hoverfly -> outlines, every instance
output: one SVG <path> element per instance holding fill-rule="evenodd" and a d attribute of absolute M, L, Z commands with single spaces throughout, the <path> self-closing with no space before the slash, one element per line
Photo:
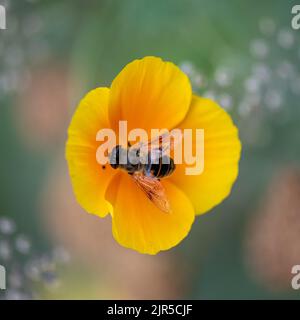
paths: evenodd
<path fill-rule="evenodd" d="M 160 179 L 171 175 L 175 169 L 175 164 L 173 159 L 169 155 L 169 153 L 180 140 L 181 138 L 174 141 L 168 132 L 146 142 L 141 142 L 131 147 L 129 143 L 129 149 L 123 148 L 122 146 L 118 145 L 114 147 L 109 157 L 109 161 L 112 168 L 116 169 L 119 168 L 127 172 L 133 179 L 139 187 L 152 202 L 157 207 L 164 212 L 168 213 L 171 212 L 171 207 Z M 139 160 L 133 163 L 130 159 L 129 153 L 137 155 Z M 120 161 L 121 157 L 125 158 L 125 162 Z M 146 159 L 149 161 L 142 161 L 142 159 Z"/>

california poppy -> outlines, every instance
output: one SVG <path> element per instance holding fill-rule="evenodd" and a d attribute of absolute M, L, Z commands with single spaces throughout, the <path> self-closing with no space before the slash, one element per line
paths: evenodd
<path fill-rule="evenodd" d="M 122 245 L 142 253 L 155 254 L 162 250 L 166 250 L 178 244 L 189 232 L 196 214 L 203 214 L 218 204 L 229 195 L 233 184 L 237 177 L 241 146 L 238 136 L 238 131 L 229 115 L 212 100 L 193 95 L 189 79 L 177 66 L 170 62 L 165 62 L 156 57 L 146 57 L 128 64 L 113 81 L 110 88 L 98 88 L 91 91 L 82 99 L 72 119 L 68 132 L 68 138 L 66 146 L 66 155 L 73 188 L 78 202 L 88 212 L 103 217 L 109 213 L 112 218 L 112 230 L 114 238 Z M 109 165 L 100 165 L 95 158 L 99 142 L 95 139 L 100 128 L 111 128 L 116 131 L 120 120 L 127 120 L 128 129 L 142 128 L 148 131 L 154 128 L 204 129 L 204 172 L 199 175 L 185 175 L 186 164 L 177 165 L 173 173 L 168 177 L 161 180 L 173 211 L 167 214 L 156 207 L 137 186 L 126 172 L 114 169 Z"/>

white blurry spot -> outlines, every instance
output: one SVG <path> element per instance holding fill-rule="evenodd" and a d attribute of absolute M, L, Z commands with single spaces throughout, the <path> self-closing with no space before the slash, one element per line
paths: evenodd
<path fill-rule="evenodd" d="M 21 291 L 20 291 L 16 289 L 8 289 L 5 295 L 5 298 L 8 300 L 22 300 L 26 299 L 26 298 Z"/>
<path fill-rule="evenodd" d="M 261 84 L 257 77 L 251 77 L 249 78 L 247 78 L 244 83 L 244 86 L 247 92 L 248 91 L 250 93 L 254 93 L 259 92 Z"/>
<path fill-rule="evenodd" d="M 13 288 L 5 291 L 4 299 L 9 300 L 31 300 L 34 298 L 33 294 L 29 292 L 25 292 L 20 289 L 21 288 L 15 289 L 17 288 Z"/>
<path fill-rule="evenodd" d="M 4 234 L 5 235 L 9 235 L 15 232 L 16 227 L 14 222 L 11 219 L 7 218 L 0 218 L 0 233 Z"/>
<path fill-rule="evenodd" d="M 54 249 L 53 256 L 54 260 L 59 263 L 64 263 L 64 264 L 69 262 L 71 258 L 70 259 L 70 255 L 64 248 L 60 247 L 58 247 Z"/>
<path fill-rule="evenodd" d="M 261 101 L 261 99 L 260 95 L 254 94 L 248 94 L 250 95 L 246 95 L 241 102 L 238 108 L 238 111 L 241 117 L 245 117 L 249 115 L 252 112 L 258 109 L 260 105 Z"/>
<path fill-rule="evenodd" d="M 39 261 L 40 269 L 44 271 L 47 270 L 51 270 L 55 269 L 55 264 L 56 264 L 54 260 L 47 255 L 42 255 L 44 256 L 40 257 Z"/>
<path fill-rule="evenodd" d="M 249 115 L 251 111 L 252 107 L 251 106 L 248 102 L 249 101 L 242 101 L 239 106 L 238 108 L 238 112 L 241 117 L 244 117 Z"/>
<path fill-rule="evenodd" d="M 225 93 L 220 95 L 218 101 L 220 104 L 224 109 L 228 110 L 232 109 L 233 105 L 233 101 L 232 97 L 228 94 Z"/>
<path fill-rule="evenodd" d="M 254 56 L 258 58 L 264 58 L 268 55 L 269 51 L 269 48 L 266 42 L 262 39 L 254 39 L 250 44 L 250 51 L 252 54 Z"/>
<path fill-rule="evenodd" d="M 22 299 L 36 299 L 40 296 L 36 292 L 32 291 L 34 282 L 50 288 L 55 288 L 61 283 L 57 273 L 57 268 L 60 263 L 69 262 L 69 254 L 61 247 L 58 249 L 49 253 L 45 252 L 41 257 L 40 255 L 33 257 L 31 246 L 32 245 L 26 236 L 22 234 L 15 234 L 17 228 L 14 221 L 7 217 L 0 217 L 0 263 L 6 265 L 7 269 L 6 268 L 7 289 L 0 291 L 0 299 L 18 300 Z M 21 256 L 20 253 L 29 255 Z M 55 256 L 55 262 L 52 257 L 52 256 Z"/>
<path fill-rule="evenodd" d="M 40 279 L 40 267 L 38 261 L 34 260 L 33 260 L 26 264 L 25 269 L 25 273 L 27 277 L 31 280 L 36 281 Z"/>
<path fill-rule="evenodd" d="M 22 275 L 18 272 L 12 272 L 9 276 L 8 280 L 9 284 L 9 287 L 12 288 L 19 288 L 21 287 L 23 283 L 23 279 Z"/>
<path fill-rule="evenodd" d="M 231 85 L 232 81 L 232 75 L 229 70 L 228 70 L 224 68 L 220 68 L 216 70 L 214 77 L 217 84 L 222 87 L 226 87 L 230 85 Z"/>
<path fill-rule="evenodd" d="M 259 23 L 259 27 L 262 34 L 266 36 L 270 36 L 274 34 L 276 26 L 274 20 L 273 20 L 270 18 L 266 17 L 266 18 L 261 19 Z"/>
<path fill-rule="evenodd" d="M 278 75 L 279 76 L 284 79 L 286 79 L 294 75 L 294 68 L 292 64 L 287 61 L 284 61 L 280 63 L 276 71 Z"/>
<path fill-rule="evenodd" d="M 193 84 L 197 87 L 204 87 L 205 85 L 205 81 L 203 76 L 199 73 L 197 73 L 197 75 L 196 73 L 192 79 Z"/>
<path fill-rule="evenodd" d="M 203 93 L 203 97 L 208 98 L 212 100 L 216 100 L 216 93 L 214 91 L 210 90 L 211 91 L 207 91 Z"/>
<path fill-rule="evenodd" d="M 281 107 L 282 101 L 282 97 L 278 91 L 271 89 L 273 90 L 268 90 L 265 95 L 264 100 L 265 103 L 268 108 L 272 110 L 277 110 Z"/>
<path fill-rule="evenodd" d="M 294 42 L 294 36 L 291 30 L 285 29 L 283 29 L 279 31 L 278 36 L 278 43 L 281 47 L 285 49 L 289 49 L 293 46 Z"/>
<path fill-rule="evenodd" d="M 31 245 L 30 241 L 24 236 L 23 235 L 19 235 L 16 239 L 15 246 L 16 244 L 16 248 L 20 253 L 24 254 L 26 254 L 30 251 Z"/>
<path fill-rule="evenodd" d="M 180 64 L 180 68 L 186 75 L 190 77 L 191 76 L 193 75 L 195 70 L 194 71 L 194 67 L 192 63 L 188 61 L 185 61 Z"/>
<path fill-rule="evenodd" d="M 257 63 L 259 64 L 254 65 L 252 71 L 253 75 L 258 79 L 263 82 L 266 82 L 270 80 L 271 76 L 271 72 L 270 68 L 266 65 L 261 63 Z"/>
<path fill-rule="evenodd" d="M 11 257 L 12 253 L 9 243 L 6 241 L 4 240 L 0 242 L 0 256 L 1 260 L 9 260 Z"/>
<path fill-rule="evenodd" d="M 2 92 L 6 94 L 9 93 L 14 92 L 17 90 L 19 82 L 19 77 L 18 72 L 12 69 L 8 74 L 8 72 L 5 74 L 0 75 L 0 92 Z"/>

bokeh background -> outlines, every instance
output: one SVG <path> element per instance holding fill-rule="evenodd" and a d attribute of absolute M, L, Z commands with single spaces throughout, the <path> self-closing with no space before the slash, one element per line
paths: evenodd
<path fill-rule="evenodd" d="M 0 298 L 7 299 L 115 299 L 158 299 L 181 298 L 204 299 L 227 299 L 300 298 L 300 292 L 291 288 L 291 269 L 294 264 L 300 264 L 300 104 L 300 32 L 291 28 L 291 11 L 294 1 L 258 1 L 144 0 L 64 0 L 0 0 L 7 10 L 7 30 L 0 30 L 0 263 L 7 268 L 7 291 L 0 291 Z M 94 87 L 108 85 L 125 64 L 134 59 L 146 55 L 155 55 L 176 63 L 189 75 L 196 93 L 216 99 L 231 115 L 240 130 L 243 148 L 239 177 L 229 198 L 206 215 L 198 217 L 189 235 L 178 247 L 155 256 L 144 256 L 121 247 L 112 239 L 110 218 L 100 219 L 85 213 L 77 204 L 72 193 L 64 156 L 67 126 L 78 101 L 86 92 Z"/>

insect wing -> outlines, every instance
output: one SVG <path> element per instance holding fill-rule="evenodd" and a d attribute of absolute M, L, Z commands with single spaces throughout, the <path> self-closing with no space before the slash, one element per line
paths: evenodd
<path fill-rule="evenodd" d="M 143 157 L 147 157 L 150 151 L 151 153 L 151 162 L 154 163 L 158 163 L 158 159 L 167 154 L 169 155 L 169 152 L 175 148 L 178 144 L 182 142 L 182 134 L 177 134 L 177 136 L 173 136 L 168 130 L 166 133 L 160 135 L 149 141 L 144 143 L 140 143 L 139 150 L 140 148 L 140 156 Z"/>
<path fill-rule="evenodd" d="M 132 176 L 135 182 L 146 195 L 156 206 L 157 207 L 164 212 L 168 213 L 172 211 L 171 210 L 169 202 L 165 193 L 165 189 L 161 183 L 157 178 L 149 176 L 139 173 L 134 173 Z"/>

